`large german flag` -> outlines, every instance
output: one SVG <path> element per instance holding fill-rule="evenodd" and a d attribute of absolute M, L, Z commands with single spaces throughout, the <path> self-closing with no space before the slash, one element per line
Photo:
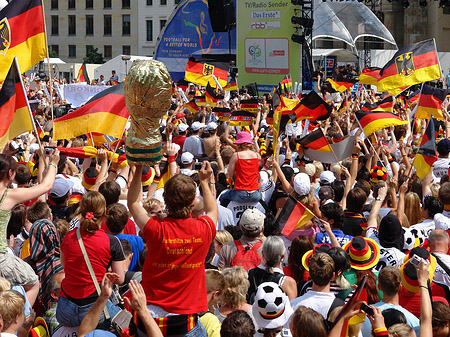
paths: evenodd
<path fill-rule="evenodd" d="M 449 91 L 443 89 L 435 88 L 428 85 L 424 84 L 421 92 L 419 102 L 418 102 L 416 114 L 417 118 L 426 119 L 430 119 L 432 115 L 435 119 L 444 120 L 442 112 L 442 104 L 446 97 Z"/>
<path fill-rule="evenodd" d="M 379 112 L 363 111 L 359 110 L 355 115 L 364 131 L 365 135 L 368 136 L 377 131 L 391 126 L 404 125 L 408 123 L 407 121 L 403 121 L 396 115 L 392 113 L 386 112 Z"/>
<path fill-rule="evenodd" d="M 331 80 L 333 79 L 329 78 L 326 80 L 330 83 L 334 90 L 338 91 L 338 92 L 342 93 L 345 91 L 350 89 L 357 81 L 353 79 L 344 79 L 337 81 Z"/>
<path fill-rule="evenodd" d="M 305 119 L 315 120 L 319 120 L 319 121 L 328 119 L 330 116 L 332 111 L 332 107 L 323 100 L 315 91 L 312 91 L 304 97 L 297 105 L 293 110 L 297 117 L 297 121 Z"/>
<path fill-rule="evenodd" d="M 314 214 L 307 208 L 303 204 L 299 202 L 291 196 L 289 196 L 284 205 L 276 221 L 277 227 L 285 236 L 289 236 L 294 230 L 299 229 L 305 225 L 309 221 L 314 218 Z"/>
<path fill-rule="evenodd" d="M 380 70 L 378 82 L 376 84 L 378 91 L 387 91 L 390 89 L 403 87 L 437 79 L 441 77 L 441 73 L 435 45 L 434 39 L 430 39 L 406 46 L 397 51 L 389 62 Z"/>
<path fill-rule="evenodd" d="M 197 62 L 193 60 L 189 60 L 186 66 L 185 75 L 185 80 L 202 86 L 206 86 L 209 82 L 211 86 L 216 87 L 216 84 L 214 80 L 211 75 L 214 75 L 217 79 L 222 87 L 225 87 L 227 84 L 228 74 L 228 70 L 221 69 L 216 66 L 209 64 L 205 63 Z"/>
<path fill-rule="evenodd" d="M 14 59 L 10 67 L 0 92 L 0 113 L 2 120 L 0 124 L 0 147 L 2 147 L 10 140 L 25 132 L 33 130 L 33 127 L 30 113 L 27 104 L 27 100 L 20 76 L 20 72 L 17 66 L 17 62 Z"/>
<path fill-rule="evenodd" d="M 191 112 L 192 114 L 196 114 L 198 112 L 199 108 L 196 103 L 194 98 L 192 100 L 185 104 L 184 103 L 184 108 L 185 108 Z"/>
<path fill-rule="evenodd" d="M 86 63 L 84 61 L 78 72 L 77 81 L 78 82 L 85 82 L 88 84 L 90 84 L 90 80 L 88 75 L 86 67 Z"/>
<path fill-rule="evenodd" d="M 358 80 L 361 84 L 372 85 L 377 85 L 378 80 L 380 77 L 380 72 L 381 68 L 375 67 L 365 67 L 361 73 Z"/>
<path fill-rule="evenodd" d="M 24 72 L 47 56 L 47 50 L 45 34 L 45 28 L 43 16 L 42 4 L 41 0 L 16 0 L 9 3 L 0 13 L 0 82 L 4 81 L 14 57 L 17 57 L 20 69 Z"/>
<path fill-rule="evenodd" d="M 389 94 L 381 100 L 377 102 L 371 104 L 367 103 L 361 108 L 362 111 L 383 112 L 393 112 L 393 105 L 394 101 L 392 95 Z"/>
<path fill-rule="evenodd" d="M 229 117 L 230 125 L 231 126 L 247 126 L 251 125 L 252 121 L 253 116 L 255 115 L 250 112 L 242 110 L 241 110 L 240 111 L 236 111 L 232 112 L 230 118 Z"/>
<path fill-rule="evenodd" d="M 417 175 L 420 179 L 424 179 L 425 177 L 430 171 L 434 162 L 438 159 L 436 151 L 436 137 L 435 133 L 434 120 L 430 119 L 424 135 L 423 135 L 420 147 L 415 157 L 413 165 L 416 169 Z"/>
<path fill-rule="evenodd" d="M 298 143 L 304 147 L 318 151 L 323 152 L 333 152 L 333 151 L 328 141 L 324 135 L 322 130 L 323 129 L 319 128 L 318 129 L 309 134 L 304 137 L 297 140 L 297 144 Z"/>
<path fill-rule="evenodd" d="M 123 87 L 123 82 L 105 90 L 92 97 L 85 105 L 70 113 L 55 120 L 53 126 L 54 130 L 53 133 L 54 139 L 68 139 L 92 132 L 96 132 L 106 134 L 117 138 L 121 138 L 129 116 L 129 113 L 125 105 L 125 101 Z"/>

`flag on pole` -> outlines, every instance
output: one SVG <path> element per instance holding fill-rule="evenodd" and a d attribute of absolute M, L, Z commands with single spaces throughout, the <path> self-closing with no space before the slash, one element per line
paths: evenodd
<path fill-rule="evenodd" d="M 309 148 L 305 148 L 303 152 L 305 156 L 311 160 L 315 160 L 324 163 L 335 163 L 343 160 L 350 157 L 352 154 L 354 142 L 356 138 L 354 135 L 349 137 L 345 138 L 339 142 L 334 144 L 330 144 L 330 146 L 333 151 L 331 152 L 323 152 L 319 151 Z"/>
<path fill-rule="evenodd" d="M 289 236 L 294 230 L 299 229 L 305 225 L 309 221 L 314 218 L 314 214 L 307 208 L 301 203 L 295 199 L 291 196 L 289 196 L 284 205 L 276 221 L 277 226 L 281 231 L 282 235 Z"/>
<path fill-rule="evenodd" d="M 90 84 L 90 80 L 88 75 L 85 62 L 83 62 L 78 72 L 77 78 L 77 82 L 85 82 L 88 84 Z M 113 80 L 113 85 L 115 85 L 119 83 Z M 114 83 L 115 82 L 117 83 Z"/>
<path fill-rule="evenodd" d="M 19 66 L 22 71 L 26 71 L 47 56 L 47 50 L 43 12 L 41 0 L 22 0 L 18 1 L 12 1 L 0 11 L 0 82 L 4 81 L 15 56 L 18 60 Z"/>
<path fill-rule="evenodd" d="M 236 111 L 232 112 L 230 118 L 229 117 L 230 125 L 231 126 L 247 126 L 251 125 L 252 121 L 253 116 L 255 115 L 250 112 L 242 110 L 241 110 L 240 111 Z"/>
<path fill-rule="evenodd" d="M 16 60 L 13 60 L 0 91 L 0 113 L 2 120 L 0 124 L 0 149 L 9 141 L 23 133 L 34 130 L 29 109 L 28 108 L 26 94 L 20 77 L 21 75 Z"/>
<path fill-rule="evenodd" d="M 361 84 L 372 85 L 377 85 L 378 80 L 380 77 L 380 72 L 381 68 L 375 67 L 365 67 L 361 73 L 358 80 Z"/>
<path fill-rule="evenodd" d="M 222 95 L 217 94 L 214 88 L 208 83 L 207 84 L 205 94 L 205 98 L 207 103 L 212 107 L 215 107 L 218 101 L 224 99 L 224 96 Z"/>
<path fill-rule="evenodd" d="M 235 81 L 228 83 L 227 84 L 223 89 L 226 91 L 237 91 L 238 89 L 237 82 Z"/>
<path fill-rule="evenodd" d="M 125 101 L 123 87 L 123 82 L 104 90 L 93 97 L 83 106 L 68 114 L 54 120 L 53 129 L 53 139 L 69 139 L 92 132 L 96 132 L 106 134 L 117 138 L 121 138 L 126 124 L 129 117 L 129 113 L 125 105 Z"/>
<path fill-rule="evenodd" d="M 428 125 L 424 134 L 419 148 L 414 160 L 413 166 L 416 168 L 416 174 L 422 181 L 430 171 L 434 162 L 438 159 L 436 151 L 436 138 L 435 131 L 434 122 L 432 118 L 429 119 Z"/>
<path fill-rule="evenodd" d="M 328 119 L 330 116 L 332 111 L 332 107 L 321 98 L 315 91 L 312 91 L 304 97 L 297 105 L 293 110 L 297 117 L 297 121 L 305 119 L 315 120 L 319 120 L 319 121 Z"/>
<path fill-rule="evenodd" d="M 337 81 L 335 81 L 330 78 L 329 78 L 326 80 L 330 83 L 334 90 L 338 91 L 338 92 L 342 93 L 345 91 L 350 89 L 357 81 L 353 79 L 344 79 Z"/>
<path fill-rule="evenodd" d="M 333 152 L 333 151 L 330 145 L 321 128 L 318 128 L 318 129 L 307 135 L 297 140 L 297 143 L 307 148 L 322 152 Z"/>
<path fill-rule="evenodd" d="M 192 99 L 192 100 L 185 104 L 184 105 L 183 107 L 190 111 L 192 114 L 196 114 L 198 112 L 199 108 L 196 103 L 194 99 Z"/>
<path fill-rule="evenodd" d="M 355 115 L 359 122 L 366 136 L 368 136 L 374 132 L 392 126 L 400 125 L 404 125 L 408 123 L 407 121 L 403 121 L 396 115 L 392 113 L 386 112 L 381 112 L 363 111 L 359 110 Z"/>
<path fill-rule="evenodd" d="M 216 77 L 222 87 L 225 87 L 227 84 L 228 74 L 228 70 L 221 69 L 216 66 L 210 64 L 198 62 L 190 59 L 187 63 L 185 73 L 185 80 L 202 86 L 206 86 L 209 82 L 211 86 L 216 87 L 216 83 L 212 77 L 213 74 Z"/>
<path fill-rule="evenodd" d="M 393 112 L 393 105 L 394 101 L 392 95 L 389 94 L 381 100 L 377 102 L 371 104 L 367 103 L 361 108 L 362 111 L 383 112 Z"/>
<path fill-rule="evenodd" d="M 441 120 L 445 120 L 442 111 L 442 104 L 446 97 L 449 92 L 448 90 L 441 89 L 437 88 L 424 84 L 421 92 L 419 101 L 417 106 L 416 117 L 423 119 L 430 119 L 433 114 L 434 118 Z"/>

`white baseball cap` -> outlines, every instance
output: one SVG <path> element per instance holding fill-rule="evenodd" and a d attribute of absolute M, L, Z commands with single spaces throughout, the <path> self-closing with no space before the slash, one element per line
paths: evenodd
<path fill-rule="evenodd" d="M 294 181 L 294 188 L 295 192 L 301 196 L 307 195 L 310 191 L 311 187 L 310 180 L 309 176 L 305 173 L 299 173 L 295 176 Z"/>
<path fill-rule="evenodd" d="M 180 132 L 184 132 L 188 129 L 188 125 L 184 123 L 182 123 L 178 125 L 178 131 Z"/>
<path fill-rule="evenodd" d="M 208 123 L 207 128 L 208 131 L 216 130 L 218 126 L 217 123 L 213 122 L 209 122 L 211 123 Z"/>
<path fill-rule="evenodd" d="M 320 175 L 319 179 L 319 183 L 322 184 L 330 184 L 336 180 L 334 173 L 330 171 L 323 171 Z"/>
<path fill-rule="evenodd" d="M 181 157 L 181 163 L 184 164 L 189 164 L 193 161 L 194 157 L 190 152 L 184 152 Z"/>
<path fill-rule="evenodd" d="M 206 125 L 206 124 L 198 122 L 197 120 L 196 122 L 192 123 L 191 127 L 193 131 L 198 131 L 200 129 L 205 127 Z"/>

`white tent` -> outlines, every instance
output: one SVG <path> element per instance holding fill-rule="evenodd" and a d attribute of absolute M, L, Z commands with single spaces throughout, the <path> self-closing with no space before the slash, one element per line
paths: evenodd
<path fill-rule="evenodd" d="M 138 60 L 150 60 L 154 58 L 150 57 L 141 56 L 129 55 L 131 56 L 126 55 L 119 55 L 105 63 L 95 69 L 94 74 L 94 78 L 99 79 L 100 75 L 104 75 L 105 80 L 110 80 L 112 70 L 115 70 L 117 75 L 119 76 L 119 82 L 125 81 L 124 80 L 128 71 L 132 65 L 133 61 Z M 122 58 L 125 56 L 125 58 L 130 57 L 129 61 Z"/>

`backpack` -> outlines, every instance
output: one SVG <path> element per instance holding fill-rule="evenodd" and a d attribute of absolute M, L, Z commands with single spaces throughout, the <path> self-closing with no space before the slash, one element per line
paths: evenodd
<path fill-rule="evenodd" d="M 262 242 L 255 243 L 252 247 L 251 245 L 243 246 L 240 240 L 234 241 L 238 251 L 231 261 L 231 266 L 241 266 L 247 271 L 258 266 L 261 262 L 261 258 L 257 251 L 262 244 Z"/>

